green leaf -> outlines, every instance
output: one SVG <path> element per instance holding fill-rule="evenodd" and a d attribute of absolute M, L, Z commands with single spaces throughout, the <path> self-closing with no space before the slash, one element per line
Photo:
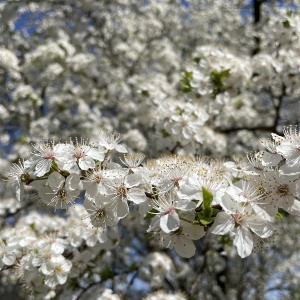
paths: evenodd
<path fill-rule="evenodd" d="M 102 282 L 108 279 L 113 278 L 114 274 L 115 276 L 114 271 L 113 273 L 107 265 L 101 272 L 100 274 L 101 278 L 101 280 Z"/>
<path fill-rule="evenodd" d="M 69 288 L 73 289 L 72 290 L 77 287 L 78 283 L 77 278 L 70 278 L 69 282 L 68 280 L 69 286 Z"/>
<path fill-rule="evenodd" d="M 165 129 L 161 129 L 161 131 L 160 131 L 163 137 L 166 138 L 170 136 L 170 135 Z"/>
<path fill-rule="evenodd" d="M 241 109 L 244 105 L 244 103 L 242 99 L 236 99 L 233 103 L 237 110 L 238 108 L 238 110 Z"/>
<path fill-rule="evenodd" d="M 150 219 L 154 217 L 158 211 L 157 210 L 153 208 L 153 209 L 150 210 L 144 218 L 145 220 Z"/>
<path fill-rule="evenodd" d="M 176 110 L 181 117 L 185 111 L 185 110 L 178 106 L 177 105 Z"/>
<path fill-rule="evenodd" d="M 24 136 L 19 136 L 18 138 L 18 142 L 20 142 L 22 144 L 28 144 L 28 141 L 26 137 Z"/>
<path fill-rule="evenodd" d="M 150 95 L 148 91 L 149 90 L 142 90 L 141 95 L 147 97 L 151 96 Z"/>
<path fill-rule="evenodd" d="M 180 82 L 181 90 L 186 93 L 191 92 L 192 90 L 192 86 L 191 88 L 190 82 L 192 79 L 192 72 L 190 72 L 186 70 L 182 73 L 182 78 Z"/>
<path fill-rule="evenodd" d="M 194 62 L 199 63 L 201 61 L 201 57 L 194 57 L 193 60 Z"/>
<path fill-rule="evenodd" d="M 203 201 L 203 215 L 207 217 L 211 217 L 212 213 L 212 209 L 211 204 L 213 200 L 213 194 L 208 190 L 204 187 L 202 187 Z"/>
<path fill-rule="evenodd" d="M 134 272 L 133 271 L 137 270 L 137 266 L 134 262 L 131 266 L 130 264 L 128 271 L 130 272 Z"/>
<path fill-rule="evenodd" d="M 286 28 L 290 28 L 290 24 L 289 20 L 286 20 L 282 22 L 283 26 Z"/>
<path fill-rule="evenodd" d="M 229 75 L 230 73 L 230 69 L 226 69 L 221 71 L 215 70 L 213 70 L 210 75 L 210 80 L 214 88 L 214 92 L 215 96 L 220 93 L 224 91 L 226 87 L 224 81 Z"/>

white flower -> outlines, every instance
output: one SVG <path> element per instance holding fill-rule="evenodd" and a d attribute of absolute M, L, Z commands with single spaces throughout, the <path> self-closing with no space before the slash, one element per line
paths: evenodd
<path fill-rule="evenodd" d="M 105 131 L 101 132 L 99 139 L 99 145 L 104 147 L 108 150 L 115 150 L 122 153 L 127 153 L 127 151 L 125 147 L 119 144 L 119 141 L 120 143 L 122 137 L 121 134 L 120 134 L 113 132 L 114 133 L 104 132 Z"/>
<path fill-rule="evenodd" d="M 182 185 L 177 193 L 178 195 L 181 199 L 192 200 L 198 200 L 197 206 L 201 205 L 203 201 L 203 193 L 202 188 L 204 188 L 210 192 L 213 196 L 214 202 L 219 202 L 216 200 L 220 197 L 216 196 L 219 195 L 222 191 L 224 187 L 224 185 L 218 176 L 214 178 L 207 177 L 203 176 L 199 176 L 196 174 L 191 175 L 193 176 L 188 177 L 188 178 L 184 184 Z"/>
<path fill-rule="evenodd" d="M 11 75 L 15 76 L 17 71 L 19 70 L 19 62 L 17 56 L 11 51 L 2 47 L 0 49 L 0 68 L 3 68 L 11 73 Z"/>
<path fill-rule="evenodd" d="M 102 194 L 98 194 L 95 198 L 94 201 L 92 201 L 85 199 L 84 204 L 84 206 L 89 214 L 89 216 L 91 220 L 92 225 L 96 227 L 102 227 L 106 228 L 108 226 L 113 226 L 117 224 L 119 219 L 115 217 L 115 213 L 110 203 L 110 198 L 106 197 Z"/>
<path fill-rule="evenodd" d="M 261 158 L 263 166 L 266 166 L 271 167 L 275 166 L 282 160 L 282 156 L 277 152 L 277 143 L 271 140 L 272 139 L 268 139 L 262 142 L 268 151 L 268 152 L 263 151 L 262 157 Z"/>
<path fill-rule="evenodd" d="M 124 155 L 124 159 L 120 159 L 133 173 L 137 170 L 144 169 L 141 167 L 140 166 L 143 161 L 145 157 L 143 154 L 126 154 L 128 155 Z"/>
<path fill-rule="evenodd" d="M 248 175 L 258 176 L 263 174 L 266 168 L 262 163 L 261 158 L 259 153 L 248 153 L 247 156 L 250 166 L 244 169 L 244 173 Z"/>
<path fill-rule="evenodd" d="M 52 257 L 59 256 L 63 254 L 65 247 L 65 245 L 64 240 L 55 236 L 51 234 L 51 235 L 47 236 L 44 238 L 38 239 L 34 244 L 32 248 L 32 253 L 34 253 L 34 256 L 32 260 L 32 264 L 35 266 L 42 266 L 48 262 Z"/>
<path fill-rule="evenodd" d="M 197 92 L 202 95 L 212 94 L 213 90 L 213 88 L 211 84 L 210 77 L 197 70 L 194 70 L 193 73 L 193 77 L 190 83 L 193 88 L 197 89 Z"/>
<path fill-rule="evenodd" d="M 252 205 L 258 203 L 264 196 L 265 195 L 259 193 L 259 188 L 257 184 L 252 181 L 241 180 L 234 184 L 233 184 L 226 189 L 226 193 L 235 201 L 239 203 L 246 203 L 250 205 Z"/>
<path fill-rule="evenodd" d="M 107 230 L 104 228 L 93 228 L 87 227 L 89 228 L 86 228 L 83 234 L 83 236 L 86 241 L 87 246 L 92 247 L 94 247 L 98 242 L 101 244 L 103 244 L 107 242 L 108 241 Z"/>
<path fill-rule="evenodd" d="M 146 201 L 146 195 L 141 189 L 134 187 L 140 184 L 141 178 L 138 174 L 132 174 L 127 176 L 124 178 L 117 178 L 111 181 L 107 189 L 107 193 L 110 198 L 110 203 L 111 201 L 112 208 L 115 212 L 116 217 L 121 218 L 125 217 L 129 211 L 127 200 L 134 202 L 135 204 L 139 204 Z"/>
<path fill-rule="evenodd" d="M 248 163 L 245 157 L 237 155 L 233 155 L 233 160 L 235 161 L 229 161 L 224 163 L 224 166 L 229 170 L 233 177 L 242 177 L 244 174 L 244 170 L 248 168 Z"/>
<path fill-rule="evenodd" d="M 141 273 L 149 280 L 151 280 L 151 284 L 154 286 L 162 286 L 164 282 L 165 277 L 167 274 L 171 276 L 174 274 L 174 265 L 172 259 L 167 255 L 163 253 L 157 252 L 152 252 L 145 257 L 140 268 Z"/>
<path fill-rule="evenodd" d="M 192 257 L 195 253 L 196 248 L 192 240 L 197 240 L 204 236 L 205 232 L 203 227 L 199 225 L 195 225 L 181 220 L 181 223 L 177 230 L 167 233 L 163 231 L 160 232 L 161 241 L 163 246 L 172 249 L 174 248 L 179 255 L 183 257 L 188 258 Z"/>
<path fill-rule="evenodd" d="M 8 246 L 6 241 L 5 243 L 1 238 L 0 241 L 0 269 L 5 265 L 10 266 L 14 264 L 16 260 L 16 254 L 13 247 L 9 245 Z"/>
<path fill-rule="evenodd" d="M 170 192 L 163 196 L 159 196 L 158 200 L 153 199 L 153 205 L 154 209 L 158 211 L 157 214 L 160 218 L 160 227 L 164 232 L 169 233 L 176 230 L 180 227 L 180 220 L 178 215 L 177 210 L 182 211 L 191 211 L 196 208 L 196 204 L 189 200 L 180 200 L 177 196 Z"/>
<path fill-rule="evenodd" d="M 61 255 L 59 256 L 53 256 L 49 261 L 42 265 L 41 270 L 44 275 L 46 275 L 45 280 L 45 284 L 51 288 L 55 288 L 58 284 L 63 284 L 67 281 L 68 275 L 72 267 L 72 263 Z"/>
<path fill-rule="evenodd" d="M 218 213 L 210 231 L 215 234 L 222 235 L 230 233 L 234 235 L 234 239 L 233 242 L 237 249 L 239 256 L 243 258 L 251 254 L 253 247 L 253 233 L 262 238 L 266 238 L 272 235 L 273 231 L 272 225 L 268 216 L 263 210 L 254 212 L 252 207 L 244 203 L 239 203 L 233 199 L 229 194 L 225 193 L 221 200 L 221 204 L 225 212 Z"/>
<path fill-rule="evenodd" d="M 183 163 L 179 163 L 175 166 L 168 166 L 162 170 L 160 174 L 158 174 L 159 178 L 157 181 L 157 184 L 161 190 L 165 192 L 169 191 L 172 187 L 175 187 L 180 188 L 184 183 L 186 181 L 189 169 L 190 166 Z"/>
<path fill-rule="evenodd" d="M 78 173 L 80 169 L 82 170 L 86 170 L 94 168 L 96 164 L 94 160 L 102 162 L 104 159 L 106 151 L 103 147 L 98 147 L 98 149 L 94 148 L 87 142 L 82 139 L 78 143 L 77 139 L 75 145 L 73 142 L 65 147 L 67 147 L 62 159 L 63 163 L 63 169 L 73 172 Z"/>
<path fill-rule="evenodd" d="M 55 158 L 59 161 L 60 161 L 61 154 L 66 150 L 66 146 L 63 144 L 58 144 L 54 146 L 54 143 L 41 142 L 33 146 L 36 151 L 34 152 L 32 157 L 28 160 L 26 160 L 24 164 L 26 168 L 33 169 L 34 171 L 34 175 L 41 177 L 50 171 L 51 165 Z"/>
<path fill-rule="evenodd" d="M 17 163 L 12 164 L 11 169 L 7 172 L 4 174 L 8 177 L 8 181 L 11 182 L 16 192 L 16 197 L 20 202 L 24 195 L 24 183 L 30 183 L 31 179 L 30 173 L 30 169 L 24 166 L 24 162 L 20 161 L 19 161 L 18 165 Z"/>
<path fill-rule="evenodd" d="M 264 187 L 267 192 L 265 199 L 262 203 L 261 207 L 262 207 L 271 215 L 276 215 L 278 208 L 282 208 L 288 212 L 294 204 L 296 197 L 300 195 L 299 186 L 299 180 L 295 180 L 292 176 L 282 175 L 277 170 L 273 172 L 269 172 L 266 176 L 266 182 L 264 183 Z"/>
<path fill-rule="evenodd" d="M 49 176 L 48 180 L 42 182 L 46 185 L 39 185 L 39 181 L 34 181 L 31 185 L 38 190 L 38 193 L 43 202 L 44 202 L 48 205 L 53 206 L 56 208 L 66 209 L 70 203 L 74 203 L 74 200 L 78 197 L 79 193 L 80 183 L 80 177 L 76 174 L 71 174 L 66 178 L 57 172 L 52 172 Z"/>
<path fill-rule="evenodd" d="M 300 161 L 300 134 L 297 129 L 296 127 L 291 126 L 289 127 L 285 127 L 283 131 L 285 138 L 277 147 L 277 152 L 282 155 L 286 159 L 287 163 L 288 166 L 293 167 L 297 165 L 299 165 Z"/>
<path fill-rule="evenodd" d="M 86 190 L 85 197 L 86 197 L 90 200 L 95 199 L 95 197 L 99 194 L 97 193 L 105 194 L 107 191 L 106 184 L 108 184 L 110 179 L 111 180 L 115 178 L 115 177 L 119 177 L 121 175 L 123 176 L 122 172 L 116 164 L 112 166 L 111 165 L 112 169 L 108 169 L 104 170 L 100 169 L 98 165 L 96 168 L 91 170 L 87 170 L 85 178 L 83 181 L 83 186 Z"/>

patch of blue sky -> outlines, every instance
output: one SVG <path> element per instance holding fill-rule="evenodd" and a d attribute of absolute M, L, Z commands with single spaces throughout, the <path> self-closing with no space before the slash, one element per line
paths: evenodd
<path fill-rule="evenodd" d="M 300 6 L 294 3 L 285 3 L 285 1 L 283 0 L 278 0 L 277 5 L 279 7 L 285 7 L 289 9 L 296 10 L 298 10 L 299 7 Z"/>
<path fill-rule="evenodd" d="M 132 289 L 136 291 L 140 291 L 143 292 L 144 295 L 149 294 L 147 293 L 151 292 L 151 287 L 148 282 L 145 281 L 139 278 L 135 278 L 135 279 L 131 287 Z"/>
<path fill-rule="evenodd" d="M 11 151 L 13 146 L 18 138 L 20 137 L 22 132 L 21 128 L 16 128 L 14 125 L 6 124 L 4 130 L 5 132 L 9 134 L 10 139 L 8 143 L 6 144 L 4 144 L 0 143 L 0 148 L 4 149 L 5 157 L 3 158 L 7 158 Z"/>
<path fill-rule="evenodd" d="M 24 30 L 28 33 L 26 34 L 32 35 L 35 33 L 38 27 L 37 28 L 37 23 L 38 23 L 50 12 L 42 12 L 34 13 L 29 10 L 25 12 L 20 14 L 17 20 L 14 25 L 14 29 L 16 32 Z"/>
<path fill-rule="evenodd" d="M 253 17 L 253 0 L 249 0 L 240 10 L 240 15 L 242 18 L 244 25 L 246 25 L 248 23 L 248 19 Z"/>
<path fill-rule="evenodd" d="M 190 5 L 187 0 L 180 0 L 180 3 L 185 7 L 189 8 L 190 6 Z"/>

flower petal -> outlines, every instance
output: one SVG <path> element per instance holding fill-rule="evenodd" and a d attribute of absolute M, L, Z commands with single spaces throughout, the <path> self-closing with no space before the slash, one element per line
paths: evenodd
<path fill-rule="evenodd" d="M 80 169 L 84 170 L 88 170 L 90 167 L 91 169 L 95 167 L 95 162 L 92 157 L 86 156 L 84 157 L 79 159 L 78 166 L 79 164 Z"/>
<path fill-rule="evenodd" d="M 133 189 L 130 189 L 127 196 L 128 200 L 129 200 L 135 203 L 135 204 L 139 204 L 145 202 L 147 198 L 146 197 L 145 193 L 140 189 L 136 188 L 131 188 Z"/>
<path fill-rule="evenodd" d="M 230 232 L 234 229 L 235 224 L 233 218 L 229 215 L 223 212 L 219 212 L 221 213 L 218 213 L 214 222 L 210 230 L 210 232 L 211 232 L 218 235 L 222 235 L 226 234 Z"/>
<path fill-rule="evenodd" d="M 53 190 L 57 190 L 61 187 L 65 180 L 65 179 L 62 175 L 57 172 L 54 172 L 50 174 L 48 178 L 48 183 Z"/>
<path fill-rule="evenodd" d="M 75 174 L 72 174 L 68 176 L 66 180 L 66 189 L 70 191 L 78 189 L 78 187 L 80 183 L 80 179 L 79 175 Z"/>
<path fill-rule="evenodd" d="M 195 251 L 196 249 L 194 244 L 193 241 L 183 236 L 179 236 L 177 240 L 174 245 L 174 248 L 178 254 L 182 257 L 187 258 L 189 258 L 195 255 Z"/>
<path fill-rule="evenodd" d="M 247 228 L 240 226 L 237 229 L 237 231 L 233 242 L 236 247 L 237 247 L 237 251 L 240 257 L 243 258 L 244 258 L 250 255 L 252 251 L 253 247 L 253 238 L 251 233 Z"/>
<path fill-rule="evenodd" d="M 129 208 L 127 202 L 121 201 L 120 201 L 117 206 L 116 212 L 116 216 L 120 218 L 122 218 L 126 216 L 129 212 Z"/>
<path fill-rule="evenodd" d="M 166 214 L 160 218 L 160 226 L 163 231 L 167 233 L 177 230 L 179 228 L 180 222 L 179 217 L 176 211 L 169 212 L 171 213 Z"/>
<path fill-rule="evenodd" d="M 120 152 L 121 153 L 127 153 L 128 151 L 127 150 L 123 145 L 117 144 L 115 147 L 116 151 Z"/>

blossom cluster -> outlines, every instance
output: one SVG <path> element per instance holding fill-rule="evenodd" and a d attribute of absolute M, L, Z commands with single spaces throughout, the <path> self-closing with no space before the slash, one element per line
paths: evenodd
<path fill-rule="evenodd" d="M 90 271 L 95 273 L 99 272 L 99 268 L 103 269 L 112 261 L 108 253 L 99 257 L 98 253 L 102 250 L 109 250 L 114 248 L 117 243 L 119 238 L 119 234 L 116 228 L 112 228 L 108 231 L 101 228 L 94 228 L 87 220 L 88 215 L 82 205 L 77 205 L 68 209 L 68 218 L 65 220 L 57 216 L 50 216 L 38 214 L 37 212 L 31 212 L 19 219 L 14 228 L 7 228 L 1 231 L 0 242 L 0 264 L 2 271 L 13 267 L 15 270 L 15 277 L 25 289 L 27 294 L 34 297 L 34 299 L 51 299 L 58 295 L 56 289 L 67 282 L 68 286 L 72 280 L 74 288 L 80 280 L 80 276 L 87 272 L 88 267 Z M 70 290 L 66 289 L 61 299 L 66 299 Z"/>
<path fill-rule="evenodd" d="M 267 150 L 249 154 L 246 158 L 236 156 L 233 161 L 212 160 L 204 156 L 167 156 L 143 162 L 144 154 L 127 154 L 119 158 L 121 164 L 111 161 L 113 151 L 121 153 L 127 149 L 119 143 L 121 138 L 117 133 L 100 132 L 98 144 L 82 140 L 66 143 L 40 143 L 34 146 L 35 150 L 31 157 L 18 165 L 14 165 L 7 175 L 16 187 L 17 197 L 21 200 L 25 183 L 37 191 L 39 197 L 44 203 L 57 209 L 66 209 L 82 196 L 81 191 L 85 191 L 83 204 L 92 227 L 100 229 L 102 242 L 107 239 L 106 234 L 107 228 L 113 228 L 130 213 L 130 207 L 137 205 L 141 216 L 151 221 L 148 231 L 163 246 L 175 250 L 181 257 L 192 257 L 195 253 L 195 246 L 193 241 L 198 240 L 207 234 L 230 235 L 239 255 L 243 257 L 249 256 L 255 247 L 259 247 L 262 239 L 269 238 L 274 232 L 273 223 L 274 217 L 280 215 L 281 209 L 291 214 L 300 215 L 299 188 L 299 160 L 300 134 L 295 127 L 289 127 L 284 129 L 284 138 L 272 133 L 272 138 L 263 142 Z M 4 259 L 3 263 L 7 262 L 11 263 L 11 259 Z M 83 239 L 81 234 L 74 239 Z M 61 255 L 63 250 L 59 250 L 57 255 Z"/>

